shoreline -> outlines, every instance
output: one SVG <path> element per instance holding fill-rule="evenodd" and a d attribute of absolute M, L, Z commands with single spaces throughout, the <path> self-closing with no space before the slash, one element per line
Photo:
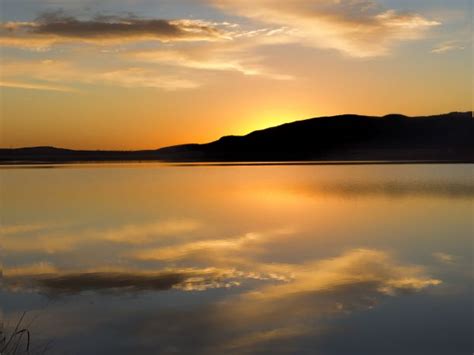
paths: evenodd
<path fill-rule="evenodd" d="M 322 165 L 438 165 L 446 165 L 450 164 L 455 165 L 465 165 L 474 164 L 474 161 L 462 160 L 449 161 L 449 160 L 366 160 L 356 161 L 352 160 L 330 161 L 242 161 L 177 161 L 155 160 L 77 160 L 73 161 L 22 161 L 0 162 L 0 169 L 13 168 L 18 168 L 58 166 L 65 166 L 69 167 L 91 165 L 103 166 L 118 165 L 127 165 L 131 164 L 138 165 L 143 165 L 160 164 L 164 166 L 178 166 L 182 167 L 203 166 L 289 166 Z"/>

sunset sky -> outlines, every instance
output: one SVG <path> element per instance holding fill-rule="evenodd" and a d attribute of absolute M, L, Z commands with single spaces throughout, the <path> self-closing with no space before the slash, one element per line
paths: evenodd
<path fill-rule="evenodd" d="M 1 147 L 50 145 L 69 148 L 104 149 L 144 149 L 189 142 L 207 142 L 228 134 L 243 134 L 253 130 L 305 118 L 346 113 L 381 115 L 396 112 L 412 115 L 434 114 L 455 111 L 471 111 L 472 105 L 472 0 L 74 0 L 0 0 L 0 63 Z"/>

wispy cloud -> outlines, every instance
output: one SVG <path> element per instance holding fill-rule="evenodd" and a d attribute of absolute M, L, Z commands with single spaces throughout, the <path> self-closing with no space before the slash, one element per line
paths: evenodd
<path fill-rule="evenodd" d="M 4 61 L 3 70 L 0 76 L 0 85 L 7 87 L 13 87 L 25 89 L 63 91 L 68 92 L 81 91 L 74 86 L 78 84 L 89 85 L 116 86 L 130 88 L 154 88 L 166 90 L 173 90 L 192 89 L 201 85 L 192 79 L 184 78 L 172 73 L 163 73 L 155 68 L 145 68 L 138 66 L 131 66 L 125 63 L 109 69 L 90 67 L 85 66 L 79 62 L 62 60 L 51 60 L 47 59 L 38 61 Z"/>
<path fill-rule="evenodd" d="M 233 1 L 225 0 L 208 0 L 209 3 L 229 12 L 254 19 L 261 22 L 276 25 L 286 26 L 291 29 L 291 36 L 285 35 L 287 41 L 320 48 L 334 49 L 354 57 L 368 57 L 388 54 L 393 46 L 397 43 L 420 38 L 427 29 L 440 24 L 440 22 L 412 12 L 406 12 L 385 8 L 371 0 L 352 0 L 316 1 L 298 0 L 282 2 L 277 0 L 266 0 L 262 1 L 242 0 Z"/>
<path fill-rule="evenodd" d="M 427 288 L 439 285 L 441 281 L 428 276 L 425 269 L 419 266 L 400 264 L 390 253 L 372 249 L 354 249 L 333 258 L 318 260 L 298 265 L 288 265 L 295 277 L 289 282 L 266 285 L 244 294 L 222 306 L 219 310 L 221 324 L 232 323 L 233 330 L 239 337 L 222 342 L 219 346 L 220 352 L 234 351 L 235 353 L 252 352 L 264 345 L 271 345 L 275 335 L 281 334 L 285 342 L 310 334 L 311 338 L 317 336 L 322 330 L 328 318 L 339 317 L 358 311 L 369 310 L 378 306 L 384 299 L 414 292 L 419 292 Z"/>
<path fill-rule="evenodd" d="M 11 225 L 3 226 L 0 230 L 0 235 L 4 236 L 2 242 L 2 246 L 6 252 L 31 252 L 51 254 L 51 253 L 71 251 L 80 246 L 89 243 L 99 243 L 108 242 L 132 245 L 142 245 L 148 243 L 152 243 L 165 238 L 175 238 L 185 236 L 200 229 L 203 225 L 199 221 L 192 219 L 177 218 L 175 219 L 164 219 L 138 225 L 134 224 L 126 224 L 112 228 L 102 229 L 88 229 L 72 231 L 71 230 L 65 231 L 57 226 L 35 225 Z"/>
<path fill-rule="evenodd" d="M 152 241 L 158 237 L 169 236 L 173 236 L 193 232 L 201 228 L 202 225 L 199 221 L 191 219 L 169 219 L 141 225 L 127 225 L 105 231 L 99 233 L 100 237 L 113 242 L 117 242 L 129 244 L 138 244 Z"/>
<path fill-rule="evenodd" d="M 277 40 L 278 32 L 274 32 L 269 29 L 263 29 L 258 31 L 241 31 L 233 33 L 233 40 L 225 43 L 208 43 L 196 45 L 190 45 L 178 47 L 133 51 L 126 54 L 127 57 L 140 62 L 149 63 L 154 63 L 200 70 L 223 71 L 233 71 L 241 73 L 247 76 L 259 76 L 275 80 L 289 80 L 294 79 L 289 75 L 275 72 L 264 66 L 265 58 L 254 53 L 255 49 L 263 45 L 271 44 L 273 40 Z"/>
<path fill-rule="evenodd" d="M 75 92 L 78 90 L 72 89 L 74 88 L 59 85 L 55 85 L 38 83 L 30 82 L 8 81 L 0 81 L 0 87 L 14 88 L 34 90 L 50 91 L 65 92 Z"/>
<path fill-rule="evenodd" d="M 433 253 L 433 257 L 438 261 L 444 264 L 453 265 L 451 264 L 456 264 L 459 260 L 460 258 L 457 256 L 442 252 L 435 252 L 437 253 Z"/>
<path fill-rule="evenodd" d="M 238 252 L 245 248 L 249 248 L 250 245 L 255 243 L 262 239 L 262 235 L 254 233 L 247 233 L 245 235 L 233 238 L 223 239 L 216 239 L 188 242 L 170 246 L 148 249 L 135 252 L 133 255 L 136 259 L 145 260 L 158 260 L 169 261 L 199 257 L 199 254 L 203 254 L 205 258 L 216 256 L 228 257 L 229 253 Z"/>
<path fill-rule="evenodd" d="M 295 295 L 299 295 L 310 292 L 323 292 L 328 289 L 342 287 L 349 284 L 371 284 L 377 292 L 387 295 L 393 295 L 404 292 L 412 292 L 421 290 L 429 286 L 439 285 L 442 281 L 425 276 L 424 268 L 416 266 L 399 265 L 389 253 L 382 251 L 370 249 L 355 249 L 335 258 L 312 262 L 292 268 L 291 272 L 294 276 L 294 281 L 283 285 L 269 286 L 255 293 L 248 294 L 254 297 L 268 300 Z"/>
<path fill-rule="evenodd" d="M 130 88 L 138 87 L 171 90 L 193 89 L 202 86 L 202 77 L 195 75 L 197 71 L 239 72 L 247 76 L 258 76 L 276 80 L 288 80 L 293 78 L 289 75 L 275 72 L 266 67 L 263 56 L 253 53 L 259 46 L 279 42 L 286 29 L 279 28 L 242 29 L 238 24 L 226 22 L 218 22 L 190 19 L 176 19 L 172 20 L 139 18 L 132 15 L 126 18 L 111 16 L 99 16 L 93 19 L 80 19 L 57 12 L 42 15 L 33 21 L 14 21 L 0 24 L 0 46 L 11 46 L 26 49 L 43 51 L 43 61 L 18 61 L 4 58 L 5 70 L 1 71 L 3 86 L 37 90 L 60 91 L 74 91 L 73 87 L 78 84 L 99 85 L 109 85 Z M 61 54 L 57 60 L 47 59 L 47 52 L 61 45 Z M 94 67 L 83 56 L 101 56 Z M 114 63 L 108 68 L 98 65 L 106 59 Z M 89 46 L 101 46 L 101 51 L 88 51 Z M 64 54 L 74 52 L 74 56 Z"/>
<path fill-rule="evenodd" d="M 52 264 L 48 262 L 38 262 L 36 263 L 27 265 L 23 265 L 18 267 L 8 267 L 3 270 L 3 276 L 14 277 L 22 277 L 26 275 L 32 276 L 34 275 L 51 274 L 59 272 L 57 268 Z"/>
<path fill-rule="evenodd" d="M 156 71 L 139 67 L 131 67 L 127 68 L 98 73 L 96 76 L 89 76 L 86 82 L 93 83 L 107 83 L 114 85 L 131 88 L 135 87 L 156 88 L 168 90 L 193 89 L 200 86 L 200 84 L 192 80 L 176 77 L 178 76 L 167 75 L 163 75 Z"/>
<path fill-rule="evenodd" d="M 432 49 L 432 53 L 441 54 L 448 52 L 462 50 L 466 49 L 466 44 L 461 41 L 455 40 L 451 40 L 453 41 L 446 41 L 439 44 Z"/>
<path fill-rule="evenodd" d="M 220 302 L 213 302 L 209 305 L 202 304 L 190 310 L 163 308 L 159 305 L 143 314 L 137 314 L 131 321 L 129 312 L 109 312 L 117 322 L 131 331 L 141 330 L 139 335 L 156 340 L 152 346 L 180 343 L 180 351 L 191 353 L 196 351 L 208 354 L 230 354 L 257 353 L 262 348 L 273 353 L 276 347 L 301 340 L 317 348 L 317 337 L 327 331 L 333 317 L 339 319 L 354 312 L 368 311 L 391 298 L 424 291 L 441 284 L 441 280 L 431 277 L 426 267 L 399 262 L 390 252 L 373 249 L 353 249 L 339 255 L 292 264 L 269 264 L 248 258 L 247 270 L 232 267 L 233 259 L 228 259 L 228 266 L 192 268 L 176 266 L 143 270 L 131 268 L 112 269 L 96 267 L 95 269 L 60 271 L 51 264 L 38 264 L 19 267 L 15 270 L 6 270 L 2 285 L 11 292 L 30 292 L 41 293 L 50 297 L 64 297 L 85 292 L 94 293 L 117 293 L 165 292 L 169 290 L 179 290 L 183 292 L 193 292 L 219 288 L 235 288 L 245 285 L 240 292 L 232 293 Z M 221 242 L 206 246 L 206 251 L 211 250 L 244 253 L 249 250 L 248 237 L 243 237 L 232 243 Z M 197 339 L 206 336 L 213 333 L 212 344 L 207 343 L 196 346 L 196 342 L 182 343 L 182 334 L 190 334 Z M 271 270 L 275 273 L 292 274 L 287 278 L 260 278 L 262 270 Z M 67 326 L 72 314 L 68 311 L 68 318 L 61 318 L 61 331 Z M 94 319 L 89 318 L 80 323 L 90 326 Z M 169 330 L 170 322 L 174 326 Z"/>
<path fill-rule="evenodd" d="M 299 264 L 263 263 L 256 261 L 255 256 L 263 252 L 266 244 L 278 235 L 274 233 L 266 234 L 249 233 L 240 237 L 233 238 L 187 242 L 171 246 L 140 250 L 129 256 L 140 260 L 169 262 L 186 264 L 198 262 L 207 265 L 219 265 L 220 267 L 237 268 L 248 275 L 253 274 L 255 279 L 281 281 L 283 285 L 271 286 L 254 292 L 248 295 L 258 298 L 277 298 L 286 297 L 291 294 L 301 294 L 307 292 L 322 292 L 329 288 L 343 286 L 347 284 L 368 283 L 374 286 L 377 292 L 388 295 L 392 295 L 402 292 L 414 292 L 440 283 L 440 281 L 425 276 L 425 271 L 422 267 L 399 265 L 388 252 L 369 249 L 355 249 L 340 256 L 331 259 L 311 261 Z"/>
<path fill-rule="evenodd" d="M 265 264 L 256 263 L 255 257 L 265 253 L 265 245 L 271 241 L 279 238 L 283 238 L 293 234 L 292 230 L 281 229 L 262 233 L 251 232 L 236 236 L 227 238 L 219 238 L 177 242 L 163 246 L 142 248 L 127 253 L 127 257 L 136 260 L 151 262 L 161 262 L 190 264 L 200 264 L 210 266 L 230 267 L 239 269 L 253 274 L 253 278 L 260 279 L 273 279 L 281 281 L 291 279 L 291 271 L 275 264 L 270 266 Z"/>
<path fill-rule="evenodd" d="M 324 293 L 351 285 L 368 285 L 377 293 L 391 296 L 406 292 L 417 292 L 429 286 L 439 285 L 442 281 L 426 276 L 424 268 L 419 266 L 399 265 L 387 252 L 365 249 L 355 249 L 338 257 L 299 264 L 282 264 L 260 265 L 249 260 L 248 268 L 254 272 L 242 270 L 232 267 L 232 259 L 227 267 L 181 268 L 177 267 L 154 271 L 114 269 L 109 268 L 80 271 L 59 271 L 53 264 L 40 262 L 36 264 L 4 269 L 5 284 L 9 289 L 21 291 L 32 290 L 56 294 L 78 293 L 86 291 L 123 290 L 134 291 L 180 289 L 184 291 L 202 291 L 207 289 L 238 286 L 246 279 L 277 282 L 277 285 L 263 286 L 243 295 L 242 298 L 254 302 L 268 302 L 273 303 L 275 299 L 285 299 L 310 294 Z M 229 242 L 220 241 L 205 247 L 208 251 L 212 248 L 217 251 L 229 248 L 233 250 L 243 248 Z M 262 272 L 269 269 L 274 272 Z"/>

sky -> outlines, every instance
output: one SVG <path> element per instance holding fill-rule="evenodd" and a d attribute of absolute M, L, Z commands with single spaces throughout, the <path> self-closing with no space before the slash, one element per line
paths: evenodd
<path fill-rule="evenodd" d="M 472 110 L 473 95 L 472 74 L 472 0 L 99 0 L 0 0 L 0 147 L 12 147 L 45 145 L 78 149 L 149 149 L 189 142 L 204 143 L 229 134 L 244 134 L 254 130 L 306 118 L 347 113 L 374 115 L 397 113 L 423 115 Z"/>

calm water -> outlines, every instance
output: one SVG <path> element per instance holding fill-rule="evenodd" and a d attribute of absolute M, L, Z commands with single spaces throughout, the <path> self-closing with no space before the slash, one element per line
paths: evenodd
<path fill-rule="evenodd" d="M 46 354 L 375 354 L 451 355 L 472 354 L 473 246 L 472 242 L 474 185 L 471 165 L 259 166 L 164 166 L 155 164 L 129 165 L 83 165 L 71 167 L 0 168 L 3 278 L 1 301 L 6 333 L 10 332 L 23 312 L 27 311 L 23 324 L 31 331 L 33 352 L 47 346 Z"/>

